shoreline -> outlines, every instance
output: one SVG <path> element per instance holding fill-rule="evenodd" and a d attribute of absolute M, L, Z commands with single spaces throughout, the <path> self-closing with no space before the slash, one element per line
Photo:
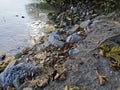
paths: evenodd
<path fill-rule="evenodd" d="M 116 78 L 119 78 L 119 72 L 118 70 L 117 75 L 115 75 L 114 71 L 110 68 L 108 64 L 108 60 L 107 60 L 103 62 L 98 60 L 96 61 L 94 57 L 90 56 L 95 53 L 99 54 L 95 51 L 99 46 L 100 44 L 111 37 L 113 37 L 119 35 L 120 33 L 119 29 L 120 29 L 119 25 L 118 25 L 114 22 L 110 22 L 109 17 L 104 16 L 102 17 L 98 16 L 93 19 L 93 21 L 89 20 L 87 20 L 79 22 L 72 22 L 75 25 L 71 25 L 71 20 L 72 20 L 70 16 L 63 16 L 68 14 L 64 13 L 61 13 L 59 17 L 64 17 L 67 19 L 61 18 L 56 18 L 60 21 L 56 21 L 57 25 L 58 28 L 62 28 L 61 30 L 57 30 L 53 31 L 46 36 L 42 38 L 41 43 L 36 45 L 31 48 L 28 48 L 24 50 L 19 54 L 14 57 L 16 58 L 8 58 L 8 59 L 0 65 L 3 66 L 2 72 L 0 75 L 0 79 L 1 79 L 3 83 L 2 87 L 7 88 L 9 87 L 7 86 L 13 86 L 17 89 L 20 90 L 26 87 L 30 89 L 37 87 L 40 90 L 49 90 L 52 86 L 54 87 L 50 89 L 57 90 L 63 90 L 65 85 L 76 86 L 80 86 L 84 87 L 85 86 L 90 89 L 90 88 L 100 90 L 104 90 L 108 88 L 112 88 L 112 90 L 118 88 L 119 84 L 118 82 L 115 86 L 110 86 L 111 84 L 107 83 L 108 86 L 104 87 L 101 87 L 98 82 L 97 84 L 96 81 L 97 81 L 95 71 L 97 70 L 96 67 L 99 68 L 99 71 L 106 74 L 108 77 L 109 75 L 108 71 L 112 71 L 111 77 L 112 76 L 116 76 Z M 20 80 L 24 78 L 26 78 L 29 80 L 27 81 L 24 79 L 22 84 L 20 86 Z M 55 15 L 51 14 L 50 18 L 54 19 L 55 18 L 51 18 Z M 103 57 L 99 55 L 100 56 L 102 60 L 104 58 Z M 73 15 L 76 14 L 73 10 Z M 104 71 L 103 69 L 106 68 L 108 69 Z M 108 31 L 112 28 L 111 32 Z M 111 80 L 112 84 L 114 81 Z M 103 68 L 102 67 L 101 65 L 103 65 Z M 89 82 L 86 81 L 89 80 Z M 83 79 L 82 81 L 80 80 Z M 45 87 L 44 89 L 42 88 Z"/>

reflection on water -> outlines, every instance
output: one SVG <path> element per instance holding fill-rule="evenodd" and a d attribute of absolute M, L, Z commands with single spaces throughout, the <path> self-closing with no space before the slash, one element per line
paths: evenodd
<path fill-rule="evenodd" d="M 46 13 L 47 11 L 48 13 L 47 8 L 50 8 L 49 11 L 53 11 L 52 7 L 51 7 L 48 5 L 43 3 L 41 4 L 39 0 L 1 0 L 0 3 L 0 56 L 3 52 L 4 53 L 8 52 L 7 53 L 11 54 L 11 55 L 16 53 L 23 49 L 25 47 L 30 46 L 32 45 L 31 36 L 37 38 L 39 38 L 39 35 L 44 35 L 41 31 L 42 27 L 35 26 L 33 27 L 29 24 L 31 24 L 34 22 L 41 22 L 43 23 L 47 21 L 48 20 L 47 17 Z M 26 18 L 22 18 L 23 15 Z"/>
<path fill-rule="evenodd" d="M 39 3 L 35 2 L 37 3 L 31 3 L 27 5 L 26 6 L 26 10 L 31 19 L 38 20 L 38 17 L 42 22 L 46 22 L 48 20 L 47 17 L 47 13 L 53 12 L 57 12 L 57 10 L 53 8 L 53 7 L 48 4 L 44 2 Z"/>

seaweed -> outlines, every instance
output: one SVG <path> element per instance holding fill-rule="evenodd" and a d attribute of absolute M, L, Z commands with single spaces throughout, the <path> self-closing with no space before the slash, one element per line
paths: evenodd
<path fill-rule="evenodd" d="M 108 45 L 102 44 L 100 47 L 101 51 L 102 49 L 103 55 L 104 56 L 106 57 L 112 62 L 111 67 L 116 70 L 120 70 L 120 47 L 117 46 L 111 47 Z"/>

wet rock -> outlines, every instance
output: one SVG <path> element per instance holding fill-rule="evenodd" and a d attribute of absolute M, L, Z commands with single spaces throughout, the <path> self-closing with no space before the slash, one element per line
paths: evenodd
<path fill-rule="evenodd" d="M 0 72 L 1 72 L 6 68 L 9 63 L 15 60 L 15 57 L 8 57 L 4 62 L 3 60 L 2 64 L 0 64 Z"/>
<path fill-rule="evenodd" d="M 66 32 L 61 30 L 57 30 L 56 33 L 56 34 L 61 35 L 65 34 Z"/>
<path fill-rule="evenodd" d="M 71 34 L 77 30 L 80 26 L 76 24 L 77 25 L 72 26 L 74 27 L 69 26 L 65 27 L 67 28 L 65 29 L 68 34 Z"/>
<path fill-rule="evenodd" d="M 71 43 L 76 43 L 82 40 L 81 36 L 79 36 L 79 35 L 74 33 L 74 34 L 71 35 L 67 37 L 66 42 Z"/>
<path fill-rule="evenodd" d="M 51 44 L 57 47 L 63 47 L 64 46 L 64 42 L 62 41 L 61 40 L 60 36 L 55 32 L 54 32 L 50 34 L 48 40 Z"/>
<path fill-rule="evenodd" d="M 74 64 L 74 60 L 69 60 L 65 61 L 66 62 L 62 65 L 66 68 L 72 68 L 70 67 Z"/>
<path fill-rule="evenodd" d="M 76 48 L 73 49 L 72 48 L 69 52 L 69 55 L 72 56 L 79 54 L 80 51 Z"/>
<path fill-rule="evenodd" d="M 42 46 L 39 48 L 47 48 L 51 43 L 49 41 L 45 41 L 43 45 L 42 43 Z"/>
<path fill-rule="evenodd" d="M 89 24 L 91 21 L 89 20 L 85 20 L 87 21 L 83 21 L 80 25 L 81 28 L 86 28 Z"/>
<path fill-rule="evenodd" d="M 2 85 L 3 87 L 14 86 L 17 88 L 19 87 L 19 83 L 21 83 L 18 81 L 22 80 L 25 81 L 23 80 L 29 76 L 32 76 L 32 74 L 36 74 L 40 72 L 40 67 L 36 66 L 36 64 L 30 63 L 19 63 L 21 64 L 17 64 L 17 65 L 10 68 L 9 68 L 2 73 L 0 77 L 2 81 Z"/>

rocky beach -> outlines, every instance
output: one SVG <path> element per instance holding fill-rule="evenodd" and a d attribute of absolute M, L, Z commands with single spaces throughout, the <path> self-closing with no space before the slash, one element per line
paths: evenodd
<path fill-rule="evenodd" d="M 63 8 L 59 13 L 54 12 L 50 12 L 47 16 L 49 20 L 46 25 L 46 27 L 42 30 L 44 34 L 41 37 L 37 38 L 36 44 L 34 46 L 25 48 L 19 53 L 13 56 L 8 57 L 4 54 L 0 56 L 0 90 L 120 90 L 120 14 L 115 12 L 111 12 L 107 14 L 103 15 L 100 10 L 96 10 L 91 6 L 94 4 L 87 5 L 83 3 L 79 2 L 79 3 L 71 5 L 65 9 Z M 36 23 L 36 25 L 41 26 L 41 23 Z"/>

